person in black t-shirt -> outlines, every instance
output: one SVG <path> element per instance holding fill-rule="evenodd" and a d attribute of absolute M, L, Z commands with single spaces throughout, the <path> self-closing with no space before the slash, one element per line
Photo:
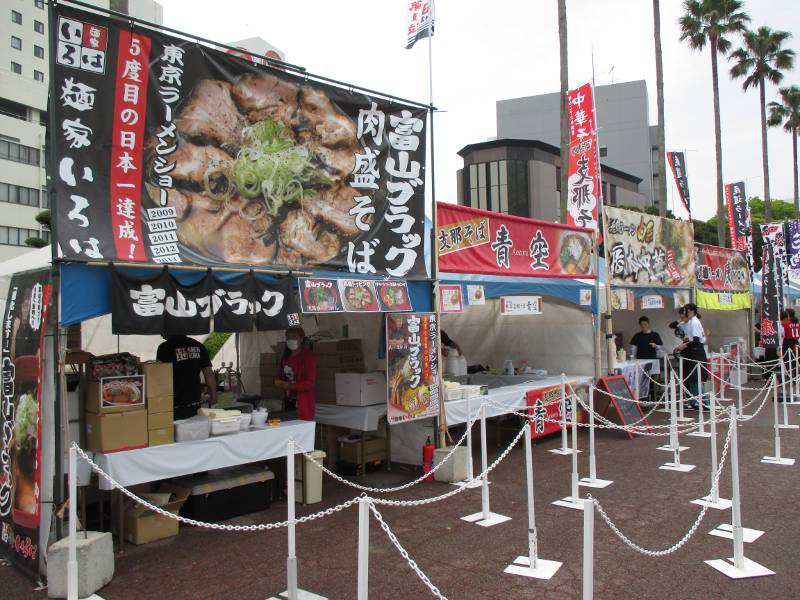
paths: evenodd
<path fill-rule="evenodd" d="M 637 359 L 653 359 L 657 358 L 657 348 L 663 345 L 663 341 L 658 333 L 652 330 L 648 317 L 642 316 L 639 320 L 640 331 L 633 336 L 630 343 L 635 349 L 635 355 Z"/>
<path fill-rule="evenodd" d="M 199 378 L 201 371 L 210 392 L 210 400 L 212 405 L 216 403 L 216 387 L 215 378 L 208 353 L 204 345 L 193 339 L 182 335 L 166 337 L 166 341 L 157 348 L 157 361 L 172 363 L 173 367 L 174 411 L 174 419 L 184 419 L 194 416 L 201 404 L 201 386 Z"/>

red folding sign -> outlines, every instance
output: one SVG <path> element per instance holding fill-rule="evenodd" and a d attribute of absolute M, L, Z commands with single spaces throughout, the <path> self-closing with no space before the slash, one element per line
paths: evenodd
<path fill-rule="evenodd" d="M 591 230 L 480 210 L 453 204 L 437 203 L 437 246 L 440 270 L 445 272 L 538 277 L 569 277 L 594 278 Z"/>

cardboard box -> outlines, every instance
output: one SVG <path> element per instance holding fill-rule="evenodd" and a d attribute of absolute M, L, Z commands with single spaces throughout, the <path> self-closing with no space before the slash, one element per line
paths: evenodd
<path fill-rule="evenodd" d="M 167 396 L 172 397 L 174 393 L 173 386 L 172 363 L 150 362 L 146 362 L 142 364 L 142 371 L 145 377 L 146 395 L 148 400 L 152 397 L 163 397 Z"/>
<path fill-rule="evenodd" d="M 174 420 L 172 411 L 156 413 L 152 413 L 148 411 L 148 430 L 153 430 L 167 428 L 167 427 L 172 428 Z"/>
<path fill-rule="evenodd" d="M 315 355 L 319 356 L 323 355 L 336 354 L 346 352 L 362 352 L 362 346 L 361 339 L 351 338 L 337 338 L 339 339 L 320 340 L 315 343 L 313 349 Z"/>
<path fill-rule="evenodd" d="M 149 413 L 158 413 L 173 412 L 174 406 L 174 400 L 172 395 L 167 396 L 159 396 L 149 397 L 147 400 L 147 409 Z"/>
<path fill-rule="evenodd" d="M 269 365 L 276 366 L 278 361 L 278 356 L 276 353 L 269 352 L 265 353 L 260 353 L 260 365 L 264 366 L 265 365 Z"/>
<path fill-rule="evenodd" d="M 128 376 L 103 378 L 99 381 L 86 381 L 85 411 L 96 414 L 116 413 L 134 410 L 145 409 L 145 401 L 144 378 L 139 374 L 138 376 Z"/>
<path fill-rule="evenodd" d="M 155 446 L 174 443 L 174 429 L 171 424 L 169 427 L 150 430 L 148 432 L 148 446 Z"/>
<path fill-rule="evenodd" d="M 387 389 L 385 373 L 380 371 L 365 373 L 336 373 L 336 404 L 347 406 L 365 406 L 385 403 L 387 398 Z"/>
<path fill-rule="evenodd" d="M 110 452 L 144 447 L 148 446 L 147 410 L 141 409 L 137 410 L 115 413 L 99 414 L 89 412 L 85 413 L 86 433 L 86 441 L 87 449 L 99 452 Z"/>
<path fill-rule="evenodd" d="M 338 460 L 353 464 L 357 464 L 369 462 L 381 461 L 386 459 L 386 438 L 372 437 L 365 438 L 363 442 L 360 440 L 360 436 L 355 436 L 347 441 L 339 441 L 338 446 Z"/>
<path fill-rule="evenodd" d="M 359 351 L 357 352 L 344 352 L 337 354 L 322 354 L 316 357 L 316 363 L 318 368 L 339 368 L 339 370 L 352 371 L 351 367 L 363 369 L 364 365 L 364 360 L 363 353 Z"/>
<path fill-rule="evenodd" d="M 124 536 L 127 542 L 139 545 L 178 535 L 179 525 L 177 520 L 160 515 L 125 497 L 123 508 L 123 518 Z M 190 495 L 190 489 L 169 483 L 163 483 L 156 494 L 140 493 L 146 499 L 153 500 L 156 505 L 173 514 L 177 514 Z M 162 494 L 170 494 L 168 502 L 164 503 Z M 117 530 L 116 519 L 112 519 L 112 529 Z"/>

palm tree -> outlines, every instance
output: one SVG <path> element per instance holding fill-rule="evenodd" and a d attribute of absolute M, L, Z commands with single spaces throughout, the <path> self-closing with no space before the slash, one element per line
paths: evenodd
<path fill-rule="evenodd" d="M 767 139 L 766 86 L 767 81 L 777 85 L 783 80 L 783 71 L 792 69 L 794 61 L 795 51 L 781 47 L 792 36 L 789 32 L 773 30 L 765 25 L 756 30 L 744 32 L 742 47 L 734 51 L 730 57 L 735 63 L 730 72 L 732 78 L 744 78 L 742 86 L 745 91 L 758 85 L 760 98 L 762 162 L 764 189 L 765 218 L 768 223 L 771 219 L 768 153 Z"/>
<path fill-rule="evenodd" d="M 681 31 L 681 41 L 687 41 L 692 49 L 701 50 L 708 44 L 711 52 L 712 84 L 714 112 L 716 168 L 717 200 L 717 226 L 718 244 L 725 247 L 725 211 L 723 190 L 721 136 L 719 97 L 718 54 L 727 54 L 731 47 L 729 36 L 734 33 L 743 32 L 751 17 L 742 11 L 743 2 L 739 0 L 684 0 L 684 14 L 679 20 Z"/>
<path fill-rule="evenodd" d="M 560 148 L 561 167 L 560 174 L 561 218 L 562 222 L 566 222 L 566 213 L 568 201 L 567 178 L 569 150 L 569 130 L 567 106 L 568 84 L 568 54 L 566 0 L 558 0 L 558 25 L 560 56 Z"/>
<path fill-rule="evenodd" d="M 793 158 L 794 209 L 796 217 L 800 215 L 800 194 L 798 188 L 798 154 L 797 139 L 800 134 L 800 89 L 796 86 L 779 89 L 781 102 L 769 102 L 769 114 L 768 125 L 773 126 L 783 125 L 784 130 L 791 134 L 792 138 Z"/>
<path fill-rule="evenodd" d="M 657 130 L 658 163 L 657 167 L 658 185 L 659 213 L 662 217 L 666 215 L 667 205 L 667 196 L 665 157 L 665 129 L 664 88 L 662 54 L 660 23 L 660 0 L 653 0 L 654 37 L 655 43 L 656 75 L 658 125 Z"/>

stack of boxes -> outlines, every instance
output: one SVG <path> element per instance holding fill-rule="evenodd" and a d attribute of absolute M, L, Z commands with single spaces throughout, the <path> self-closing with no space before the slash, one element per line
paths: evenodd
<path fill-rule="evenodd" d="M 336 375 L 343 373 L 362 373 L 365 369 L 361 339 L 340 338 L 340 339 L 321 340 L 315 343 L 314 347 L 317 369 L 316 394 L 316 401 L 320 404 L 336 404 Z"/>
<path fill-rule="evenodd" d="M 145 387 L 147 403 L 147 416 L 148 446 L 155 446 L 174 442 L 173 411 L 173 386 L 172 365 L 168 363 L 149 362 L 143 364 L 142 368 L 145 378 Z"/>
<path fill-rule="evenodd" d="M 129 380 L 132 384 L 137 380 L 136 376 L 123 378 L 114 377 L 103 380 L 87 380 L 84 387 L 85 393 L 84 405 L 85 415 L 86 446 L 90 450 L 100 452 L 110 452 L 144 447 L 148 446 L 147 429 L 147 412 L 143 393 L 137 400 L 126 404 L 112 402 L 108 397 L 104 398 L 103 390 L 104 380 L 109 385 L 114 380 Z"/>

